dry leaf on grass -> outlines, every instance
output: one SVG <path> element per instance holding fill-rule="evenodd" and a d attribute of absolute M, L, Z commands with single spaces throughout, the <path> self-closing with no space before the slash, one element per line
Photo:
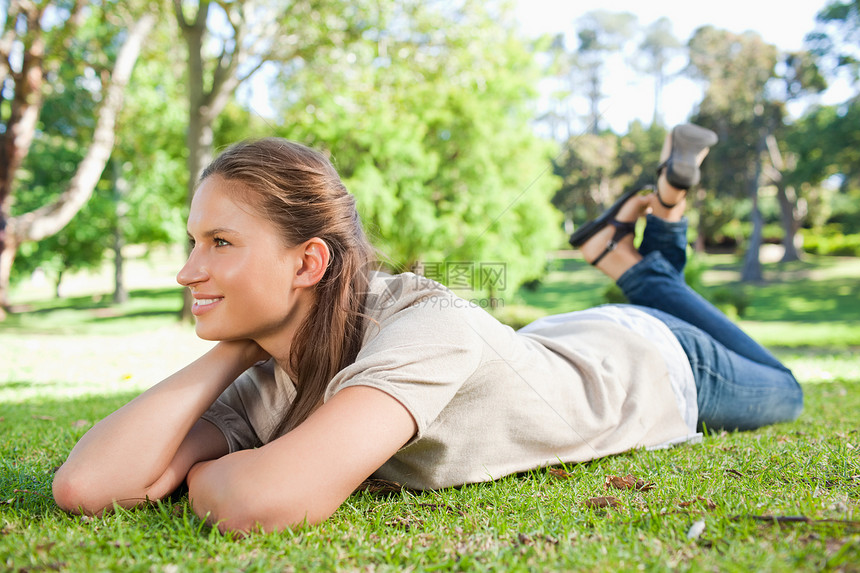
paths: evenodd
<path fill-rule="evenodd" d="M 384 525 L 391 527 L 397 527 L 408 531 L 414 528 L 420 529 L 424 524 L 423 520 L 417 518 L 398 516 L 386 521 Z"/>
<path fill-rule="evenodd" d="M 365 491 L 372 494 L 382 495 L 401 492 L 403 486 L 399 483 L 387 480 L 375 478 L 368 478 L 356 488 L 355 492 Z"/>
<path fill-rule="evenodd" d="M 558 539 L 552 536 L 544 534 L 535 534 L 531 535 L 519 532 L 514 543 L 516 545 L 533 546 L 537 544 L 558 545 L 559 541 Z"/>
<path fill-rule="evenodd" d="M 455 513 L 463 516 L 467 515 L 463 511 L 452 507 L 446 504 L 428 503 L 419 503 L 417 506 L 432 509 L 443 510 L 449 513 Z"/>
<path fill-rule="evenodd" d="M 627 489 L 633 489 L 637 491 L 648 491 L 655 488 L 657 486 L 652 482 L 645 482 L 644 480 L 637 478 L 631 474 L 629 474 L 623 477 L 610 475 L 605 478 L 604 486 L 606 490 L 611 487 L 622 490 Z"/>
<path fill-rule="evenodd" d="M 557 478 L 564 479 L 571 478 L 572 474 L 563 469 L 559 468 L 550 467 L 547 472 L 552 476 Z"/>
<path fill-rule="evenodd" d="M 595 508 L 600 508 L 611 507 L 616 508 L 622 505 L 619 499 L 613 496 L 600 496 L 587 499 L 583 503 L 586 507 Z"/>
<path fill-rule="evenodd" d="M 716 508 L 716 504 L 711 500 L 707 498 L 701 496 L 697 496 L 697 498 L 693 500 L 679 502 L 678 506 L 685 508 L 697 503 L 701 502 L 708 510 L 712 510 Z"/>

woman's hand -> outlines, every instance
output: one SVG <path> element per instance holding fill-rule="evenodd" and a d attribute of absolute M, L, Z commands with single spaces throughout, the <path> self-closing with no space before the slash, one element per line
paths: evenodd
<path fill-rule="evenodd" d="M 195 464 L 188 473 L 189 496 L 195 513 L 223 531 L 279 530 L 307 523 L 318 523 L 328 518 L 363 481 L 403 446 L 418 430 L 410 413 L 398 400 L 378 389 L 362 386 L 342 389 L 294 430 L 260 448 L 238 451 L 214 460 Z"/>
<path fill-rule="evenodd" d="M 235 340 L 218 342 L 216 346 L 222 346 L 230 352 L 235 354 L 239 364 L 243 364 L 245 369 L 249 368 L 257 363 L 269 360 L 272 356 L 267 352 L 255 341 L 248 339 L 239 339 Z"/>
<path fill-rule="evenodd" d="M 219 343 L 199 359 L 146 391 L 130 402 L 98 423 L 83 436 L 55 475 L 53 486 L 54 497 L 59 506 L 66 510 L 94 514 L 111 508 L 114 502 L 130 508 L 148 499 L 158 499 L 179 486 L 193 463 L 222 456 L 228 452 L 226 440 L 214 426 L 200 420 L 201 415 L 236 378 L 249 367 L 269 356 L 254 342 L 249 339 Z"/>

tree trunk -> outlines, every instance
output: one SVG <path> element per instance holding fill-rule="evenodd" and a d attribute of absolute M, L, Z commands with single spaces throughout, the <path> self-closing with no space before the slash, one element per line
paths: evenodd
<path fill-rule="evenodd" d="M 11 274 L 12 266 L 17 252 L 18 244 L 10 237 L 6 234 L 6 238 L 2 240 L 2 251 L 0 251 L 0 321 L 5 320 L 7 311 L 9 310 L 8 297 L 8 287 L 2 285 L 8 285 Z"/>
<path fill-rule="evenodd" d="M 798 248 L 798 233 L 805 215 L 804 211 L 801 207 L 802 203 L 796 199 L 796 195 L 793 188 L 787 188 L 783 185 L 778 185 L 778 189 L 777 196 L 781 212 L 781 221 L 784 232 L 782 242 L 784 248 L 784 252 L 781 262 L 788 262 L 801 260 L 801 252 Z"/>
<path fill-rule="evenodd" d="M 783 240 L 784 254 L 781 262 L 797 261 L 801 259 L 797 246 L 797 235 L 806 213 L 804 202 L 799 200 L 795 191 L 792 187 L 786 187 L 783 177 L 785 165 L 775 137 L 771 134 L 767 136 L 766 142 L 772 165 L 771 179 L 777 187 L 777 196 L 781 213 L 781 223 L 783 230 Z"/>
<path fill-rule="evenodd" d="M 600 133 L 600 120 L 601 114 L 599 106 L 602 95 L 600 89 L 601 85 L 599 71 L 596 69 L 591 72 L 589 79 L 589 90 L 588 94 L 590 109 L 590 118 L 589 116 L 590 125 L 589 132 L 596 135 Z"/>
<path fill-rule="evenodd" d="M 62 297 L 61 286 L 63 277 L 65 272 L 65 268 L 61 267 L 57 272 L 55 283 L 54 293 L 55 299 L 61 299 Z"/>
<path fill-rule="evenodd" d="M 187 201 L 190 206 L 199 176 L 212 159 L 212 154 L 214 135 L 212 124 L 213 120 L 206 117 L 202 114 L 199 104 L 196 108 L 192 102 L 190 107 L 189 124 L 187 135 L 188 157 L 187 164 L 189 176 L 187 196 Z M 193 319 L 191 308 L 193 302 L 189 289 L 184 289 L 183 294 L 183 303 L 180 313 L 180 319 L 190 323 Z"/>
<path fill-rule="evenodd" d="M 28 153 L 34 136 L 43 98 L 44 69 L 45 43 L 40 24 L 42 10 L 33 3 L 25 7 L 17 6 L 26 20 L 26 26 L 30 36 L 28 46 L 26 41 L 20 42 L 23 46 L 19 71 L 9 70 L 9 75 L 14 83 L 14 94 L 8 103 L 9 114 L 0 137 L 0 321 L 4 320 L 9 307 L 8 286 L 12 266 L 20 241 L 14 236 L 11 212 L 14 183 L 17 171 Z M 10 58 L 12 45 L 4 47 L 3 58 Z M 17 18 L 10 11 L 6 18 Z M 5 90 L 7 86 L 5 80 L 2 86 Z M 6 7 L 11 11 L 12 5 Z"/>
<path fill-rule="evenodd" d="M 694 251 L 697 253 L 705 253 L 707 244 L 707 240 L 705 226 L 701 223 L 701 214 L 698 219 L 696 231 L 696 237 L 694 245 Z M 703 189 L 698 189 L 695 194 L 694 203 L 694 210 L 700 215 L 704 209 L 704 205 L 706 194 Z"/>
<path fill-rule="evenodd" d="M 124 257 L 122 251 L 125 245 L 125 238 L 123 232 L 123 226 L 128 208 L 125 200 L 128 190 L 128 182 L 121 174 L 122 167 L 114 160 L 113 165 L 113 181 L 116 219 L 113 231 L 114 273 L 114 285 L 113 302 L 117 304 L 127 302 L 129 295 L 124 280 Z"/>
<path fill-rule="evenodd" d="M 753 224 L 753 229 L 750 237 L 747 242 L 747 247 L 742 268 L 741 277 L 741 282 L 757 282 L 761 281 L 763 277 L 761 264 L 759 256 L 760 249 L 762 242 L 763 220 L 758 204 L 758 188 L 752 196 L 753 206 L 751 216 Z"/>
<path fill-rule="evenodd" d="M 762 243 L 763 225 L 763 219 L 759 206 L 759 184 L 762 168 L 762 155 L 766 146 L 766 135 L 762 134 L 757 144 L 755 158 L 755 172 L 749 183 L 749 191 L 752 201 L 752 211 L 751 215 L 753 226 L 751 235 L 747 243 L 747 247 L 742 268 L 741 277 L 741 282 L 757 282 L 762 280 L 763 276 L 760 258 L 760 248 Z"/>
<path fill-rule="evenodd" d="M 119 52 L 98 116 L 91 145 L 64 193 L 53 203 L 24 214 L 9 219 L 2 251 L 4 260 L 0 265 L 0 304 L 8 306 L 8 291 L 11 266 L 17 246 L 24 241 L 38 241 L 59 232 L 74 216 L 90 197 L 111 154 L 115 138 L 115 120 L 123 102 L 123 94 L 140 51 L 142 42 L 153 26 L 156 17 L 145 15 L 133 24 L 124 43 Z"/>
<path fill-rule="evenodd" d="M 120 304 L 126 302 L 130 296 L 124 282 L 124 260 L 122 252 L 125 243 L 119 225 L 114 229 L 114 239 L 113 243 L 114 259 L 114 284 L 113 303 Z"/>
<path fill-rule="evenodd" d="M 189 176 L 187 198 L 189 205 L 193 196 L 200 175 L 213 158 L 214 135 L 213 124 L 240 82 L 236 72 L 240 61 L 243 57 L 240 29 L 236 28 L 232 52 L 225 47 L 218 59 L 211 82 L 205 82 L 203 50 L 206 31 L 209 2 L 201 1 L 195 19 L 191 20 L 186 19 L 179 0 L 174 0 L 175 14 L 187 45 L 188 55 L 189 117 L 187 136 L 188 157 L 187 164 Z M 180 314 L 180 320 L 192 321 L 191 307 L 192 301 L 190 294 L 186 289 L 183 294 L 183 304 Z M 211 86 L 207 92 L 204 87 L 207 83 Z"/>

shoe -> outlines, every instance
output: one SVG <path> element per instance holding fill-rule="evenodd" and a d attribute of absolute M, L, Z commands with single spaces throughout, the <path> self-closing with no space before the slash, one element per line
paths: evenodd
<path fill-rule="evenodd" d="M 644 190 L 642 189 L 631 189 L 623 194 L 615 203 L 595 219 L 586 223 L 578 228 L 569 238 L 569 243 L 574 247 L 579 247 L 594 235 L 612 222 L 622 207 L 629 199 Z M 647 189 L 652 188 L 649 185 Z"/>
<path fill-rule="evenodd" d="M 701 176 L 698 159 L 701 152 L 717 143 L 718 139 L 716 133 L 708 129 L 692 124 L 682 124 L 672 129 L 671 148 L 669 156 L 657 169 L 658 178 L 662 170 L 666 168 L 666 175 L 668 183 L 678 189 L 687 190 L 699 182 Z"/>
<path fill-rule="evenodd" d="M 610 225 L 616 228 L 614 236 L 609 242 L 606 248 L 595 260 L 589 263 L 595 265 L 617 247 L 619 241 L 629 234 L 635 231 L 636 221 L 630 222 L 621 222 L 614 218 L 628 200 L 644 189 L 633 189 L 626 192 L 610 207 L 595 219 L 583 225 L 570 236 L 569 243 L 574 247 L 579 247 L 604 228 Z M 648 185 L 647 189 L 652 188 Z"/>

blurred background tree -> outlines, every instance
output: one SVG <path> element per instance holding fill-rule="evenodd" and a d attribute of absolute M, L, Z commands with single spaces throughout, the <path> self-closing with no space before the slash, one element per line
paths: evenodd
<path fill-rule="evenodd" d="M 365 42 L 317 51 L 318 66 L 308 66 L 289 81 L 277 80 L 271 95 L 284 119 L 281 134 L 327 150 L 355 196 L 369 233 L 391 267 L 400 270 L 452 261 L 505 263 L 508 283 L 515 285 L 543 274 L 546 253 L 560 243 L 559 217 L 548 201 L 555 184 L 551 176 L 538 177 L 546 168 L 553 149 L 534 134 L 529 124 L 535 113 L 536 86 L 540 73 L 528 45 L 516 37 L 513 20 L 503 7 L 475 1 L 450 4 L 401 1 L 377 16 L 381 25 L 364 35 Z M 487 293 L 493 288 L 475 275 L 472 287 Z"/>
<path fill-rule="evenodd" d="M 128 297 L 123 278 L 123 245 L 145 245 L 147 249 L 184 240 L 184 188 L 177 183 L 185 180 L 185 108 L 182 104 L 184 89 L 181 79 L 182 70 L 169 55 L 177 32 L 163 13 L 161 20 L 150 35 L 129 82 L 123 107 L 116 120 L 116 141 L 108 167 L 102 174 L 85 208 L 59 232 L 41 241 L 23 243 L 19 249 L 13 274 L 14 281 L 39 269 L 52 277 L 58 294 L 63 275 L 73 271 L 101 266 L 112 253 L 115 274 L 113 299 L 120 303 Z M 93 18 L 68 47 L 68 57 L 61 64 L 51 92 L 46 95 L 41 115 L 39 132 L 22 168 L 22 183 L 27 189 L 18 196 L 16 211 L 30 212 L 58 195 L 72 177 L 92 136 L 94 115 L 98 106 L 87 85 L 89 59 L 103 56 L 101 48 L 106 39 L 98 34 L 116 34 L 117 30 Z"/>
<path fill-rule="evenodd" d="M 140 245 L 143 251 L 184 242 L 184 215 L 200 170 L 220 147 L 247 137 L 278 134 L 326 150 L 356 196 L 369 233 L 390 268 L 431 270 L 450 263 L 505 263 L 509 288 L 542 276 L 549 252 L 564 246 L 563 232 L 594 216 L 627 187 L 651 184 L 665 132 L 659 101 L 679 72 L 697 80 L 703 94 L 690 119 L 717 131 L 722 141 L 706 159 L 703 188 L 693 197 L 694 242 L 699 249 L 735 249 L 745 255 L 744 279 L 760 280 L 759 246 L 781 242 L 786 262 L 806 251 L 860 255 L 860 144 L 860 111 L 856 89 L 860 28 L 857 1 L 836 0 L 822 10 L 806 49 L 784 54 L 757 36 L 703 27 L 684 43 L 675 38 L 666 19 L 641 28 L 631 14 L 596 11 L 571 24 L 568 34 L 526 41 L 507 2 L 388 0 L 344 4 L 330 0 L 284 0 L 278 3 L 191 1 L 86 4 L 69 0 L 4 3 L 2 119 L 0 162 L 5 172 L 1 222 L 7 271 L 11 244 L 19 251 L 12 279 L 21 280 L 39 268 L 59 283 L 65 273 L 111 262 L 115 269 L 114 300 L 124 300 L 124 245 Z M 143 13 L 156 21 L 125 90 L 125 105 L 115 122 L 116 144 L 109 147 L 87 193 L 77 181 L 105 110 L 119 52 L 133 36 Z M 655 106 L 650 126 L 636 121 L 619 134 L 601 124 L 600 109 L 609 60 L 625 63 L 654 80 Z M 52 211 L 74 187 L 81 212 L 49 233 L 22 235 L 25 214 Z M 855 95 L 839 105 L 821 106 L 814 97 L 832 81 L 849 82 Z M 499 287 L 477 274 L 469 286 L 493 298 Z M 177 58 L 176 39 L 181 37 L 188 49 Z"/>
<path fill-rule="evenodd" d="M 116 117 L 122 105 L 126 87 L 144 39 L 154 24 L 153 15 L 139 12 L 133 1 L 115 5 L 107 3 L 95 8 L 76 2 L 46 2 L 11 1 L 4 8 L 4 31 L 0 45 L 0 64 L 4 73 L 0 104 L 2 127 L 0 134 L 0 320 L 8 307 L 8 290 L 12 265 L 18 248 L 22 243 L 40 241 L 57 233 L 74 217 L 89 198 L 110 156 L 115 138 Z M 39 207 L 22 212 L 18 207 L 29 202 L 27 197 L 16 203 L 18 192 L 30 190 L 29 185 L 20 181 L 29 175 L 19 171 L 37 135 L 40 114 L 46 98 L 55 88 L 54 79 L 62 87 L 64 56 L 80 42 L 88 42 L 94 33 L 99 39 L 91 43 L 97 50 L 87 52 L 88 58 L 83 59 L 84 75 L 77 78 L 77 86 L 89 92 L 94 101 L 99 101 L 97 114 L 91 127 L 91 139 L 82 147 L 83 152 L 74 172 L 61 193 L 38 201 Z"/>

